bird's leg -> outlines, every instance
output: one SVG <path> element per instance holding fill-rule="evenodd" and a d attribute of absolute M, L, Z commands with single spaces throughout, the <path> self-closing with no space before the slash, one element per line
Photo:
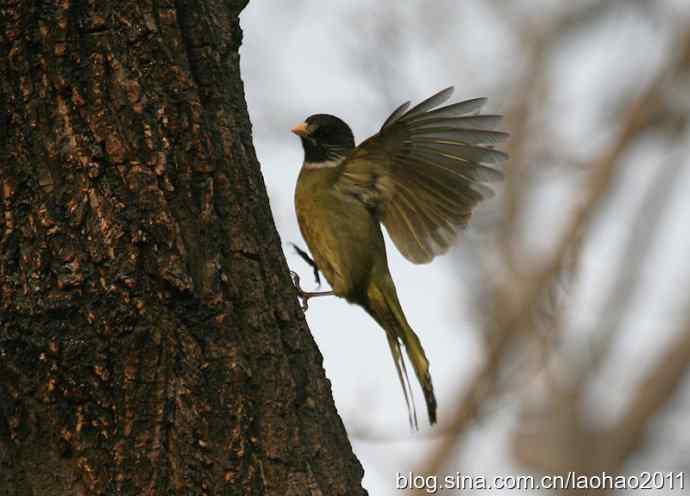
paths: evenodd
<path fill-rule="evenodd" d="M 299 297 L 302 301 L 302 309 L 306 312 L 308 308 L 308 299 L 315 297 L 335 295 L 333 291 L 315 292 L 308 292 L 303 290 L 300 286 L 300 279 L 299 275 L 295 272 L 291 270 L 291 276 Z"/>
<path fill-rule="evenodd" d="M 314 272 L 314 275 L 317 285 L 321 284 L 318 267 L 315 262 L 305 251 L 298 247 L 295 243 L 291 243 L 295 251 L 307 264 L 311 266 Z"/>

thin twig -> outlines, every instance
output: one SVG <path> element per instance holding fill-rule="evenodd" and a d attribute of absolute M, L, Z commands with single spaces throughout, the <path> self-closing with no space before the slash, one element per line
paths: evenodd
<path fill-rule="evenodd" d="M 623 124 L 617 138 L 599 157 L 592 161 L 587 169 L 592 171 L 589 181 L 585 200 L 575 212 L 569 224 L 548 261 L 533 275 L 525 279 L 518 292 L 513 286 L 497 288 L 498 301 L 507 308 L 505 312 L 499 312 L 491 333 L 492 338 L 485 362 L 475 374 L 468 388 L 458 394 L 461 399 L 451 421 L 448 435 L 431 454 L 420 473 L 433 474 L 440 472 L 449 457 L 457 448 L 461 439 L 461 435 L 475 418 L 482 401 L 493 393 L 502 355 L 513 337 L 521 336 L 529 325 L 532 312 L 552 280 L 558 275 L 571 248 L 586 231 L 606 198 L 617 172 L 617 167 L 622 154 L 644 129 L 651 108 L 658 99 L 664 83 L 678 68 L 678 61 L 688 56 L 690 35 L 690 30 L 683 36 L 683 54 L 680 58 L 669 61 L 643 94 L 631 104 L 622 120 Z"/>

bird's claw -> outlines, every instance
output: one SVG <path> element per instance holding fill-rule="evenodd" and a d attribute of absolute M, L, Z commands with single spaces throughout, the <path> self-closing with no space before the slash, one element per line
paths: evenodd
<path fill-rule="evenodd" d="M 304 313 L 308 310 L 308 300 L 309 298 L 302 289 L 300 285 L 300 276 L 294 271 L 290 271 L 291 276 L 293 284 L 298 294 L 298 298 L 300 299 L 300 305 Z"/>
<path fill-rule="evenodd" d="M 333 291 L 317 292 L 308 292 L 303 290 L 300 286 L 300 278 L 298 274 L 294 271 L 290 271 L 291 277 L 295 288 L 301 301 L 301 306 L 303 311 L 306 312 L 308 309 L 308 300 L 313 297 L 334 295 Z"/>

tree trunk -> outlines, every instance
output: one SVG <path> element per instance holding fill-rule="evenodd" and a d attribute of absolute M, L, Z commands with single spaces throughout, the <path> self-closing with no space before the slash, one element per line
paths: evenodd
<path fill-rule="evenodd" d="M 2 496 L 119 495 L 363 494 L 360 468 L 335 409 L 318 351 L 297 304 L 255 156 L 239 70 L 239 13 L 246 1 L 199 0 L 195 1 L 1 0 L 0 9 L 0 485 Z"/>

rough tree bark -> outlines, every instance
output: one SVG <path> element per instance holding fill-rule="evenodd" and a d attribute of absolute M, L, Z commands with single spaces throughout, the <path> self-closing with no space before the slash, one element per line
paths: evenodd
<path fill-rule="evenodd" d="M 43 0 L 0 0 L 0 495 L 149 495 L 362 494 L 362 473 L 333 404 L 329 383 L 295 297 L 255 156 L 239 70 L 239 13 L 247 1 L 229 0 L 165 1 Z"/>

